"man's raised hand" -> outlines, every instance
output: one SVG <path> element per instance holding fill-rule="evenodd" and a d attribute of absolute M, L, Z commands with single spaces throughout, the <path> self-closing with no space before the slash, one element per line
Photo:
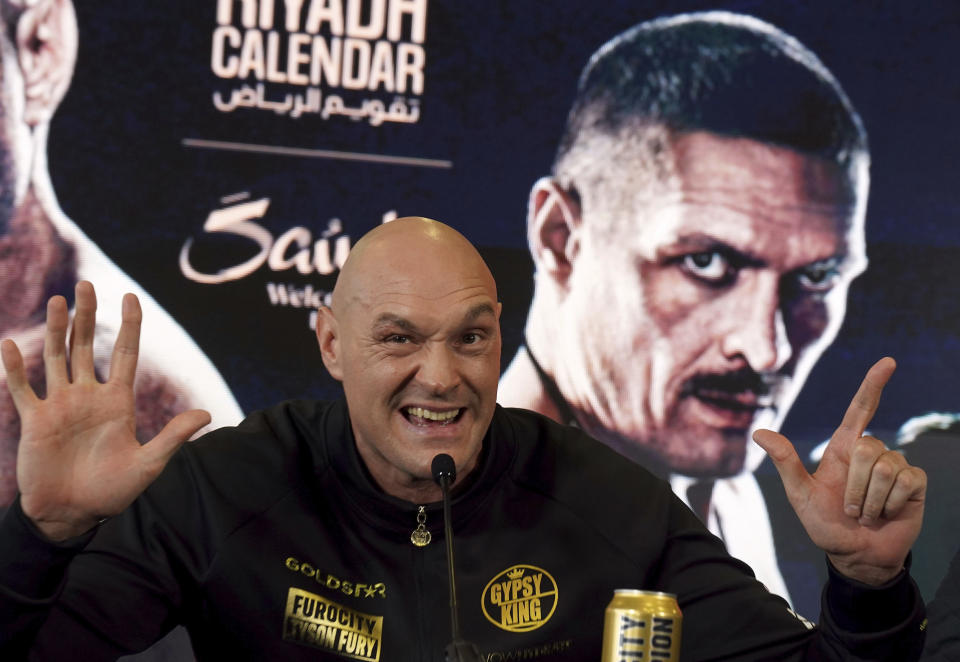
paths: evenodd
<path fill-rule="evenodd" d="M 814 543 L 826 552 L 834 566 L 844 575 L 876 586 L 899 574 L 906 557 L 921 528 L 926 488 L 926 475 L 921 469 L 909 465 L 901 453 L 889 450 L 877 439 L 863 434 L 877 408 L 883 388 L 897 366 L 891 358 L 883 358 L 871 367 L 848 408 L 839 426 L 833 434 L 815 473 L 809 475 L 788 438 L 769 430 L 756 430 L 754 440 L 768 453 L 780 474 L 789 500 Z"/>
<path fill-rule="evenodd" d="M 136 296 L 125 294 L 122 305 L 122 323 L 112 354 L 108 379 L 102 384 L 95 373 L 93 343 L 95 327 L 96 299 L 93 286 L 84 280 L 76 285 L 75 314 L 67 348 L 69 315 L 65 298 L 56 295 L 48 303 L 43 355 L 46 381 L 46 397 L 40 400 L 28 382 L 22 355 L 14 342 L 6 339 L 0 347 L 8 385 L 22 424 L 17 461 L 17 476 L 23 511 L 47 537 L 59 541 L 91 529 L 100 519 L 120 513 L 154 480 L 180 445 L 211 420 L 207 412 L 200 410 L 187 411 L 173 418 L 153 440 L 141 446 L 135 436 L 134 382 L 138 355 L 141 312 Z"/>

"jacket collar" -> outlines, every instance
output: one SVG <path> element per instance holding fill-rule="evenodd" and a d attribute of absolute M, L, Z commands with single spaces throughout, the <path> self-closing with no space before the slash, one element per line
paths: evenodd
<path fill-rule="evenodd" d="M 323 440 L 332 477 L 354 510 L 355 515 L 382 529 L 408 537 L 416 526 L 419 506 L 425 506 L 427 516 L 425 526 L 435 536 L 443 533 L 442 502 L 416 504 L 386 494 L 377 486 L 367 470 L 357 450 L 346 402 L 340 399 L 325 420 Z M 451 511 L 454 528 L 460 527 L 480 511 L 484 504 L 492 495 L 495 484 L 502 480 L 516 453 L 516 443 L 511 426 L 504 423 L 505 412 L 497 405 L 492 422 L 482 442 L 482 449 L 477 466 L 452 494 Z"/>

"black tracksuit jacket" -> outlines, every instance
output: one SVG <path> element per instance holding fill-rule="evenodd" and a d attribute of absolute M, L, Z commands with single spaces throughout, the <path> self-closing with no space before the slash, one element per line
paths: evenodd
<path fill-rule="evenodd" d="M 414 504 L 386 496 L 374 486 L 355 450 L 346 403 L 294 401 L 254 414 L 236 428 L 224 428 L 183 447 L 153 485 L 124 513 L 83 538 L 52 546 L 39 537 L 15 503 L 0 525 L 0 659 L 73 659 L 102 660 L 145 648 L 177 623 L 186 625 L 199 660 L 376 660 L 388 662 L 441 661 L 451 638 L 446 558 L 441 504 Z M 516 660 L 597 661 L 600 657 L 604 609 L 618 587 L 676 593 L 683 612 L 681 660 L 911 660 L 922 646 L 923 604 L 907 572 L 881 589 L 858 586 L 834 574 L 827 586 L 819 627 L 809 630 L 703 527 L 664 482 L 580 432 L 527 411 L 497 408 L 476 470 L 455 493 L 452 510 L 462 637 L 476 643 L 485 661 Z M 433 541 L 422 548 L 410 543 L 421 505 Z"/>

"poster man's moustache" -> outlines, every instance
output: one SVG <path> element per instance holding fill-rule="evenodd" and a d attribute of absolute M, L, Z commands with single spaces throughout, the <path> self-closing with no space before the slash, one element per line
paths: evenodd
<path fill-rule="evenodd" d="M 769 395 L 776 379 L 771 376 L 765 376 L 749 368 L 744 368 L 739 370 L 722 373 L 712 373 L 696 375 L 688 381 L 684 390 L 684 394 L 691 394 L 701 390 L 719 390 L 733 393 L 752 392 L 761 397 Z"/>

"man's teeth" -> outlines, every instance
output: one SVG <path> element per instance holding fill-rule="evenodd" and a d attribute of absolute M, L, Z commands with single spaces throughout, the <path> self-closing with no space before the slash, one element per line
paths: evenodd
<path fill-rule="evenodd" d="M 440 412 L 430 410 L 418 407 L 407 407 L 407 413 L 412 417 L 416 417 L 438 422 L 448 422 L 457 416 L 460 410 L 456 409 Z"/>

